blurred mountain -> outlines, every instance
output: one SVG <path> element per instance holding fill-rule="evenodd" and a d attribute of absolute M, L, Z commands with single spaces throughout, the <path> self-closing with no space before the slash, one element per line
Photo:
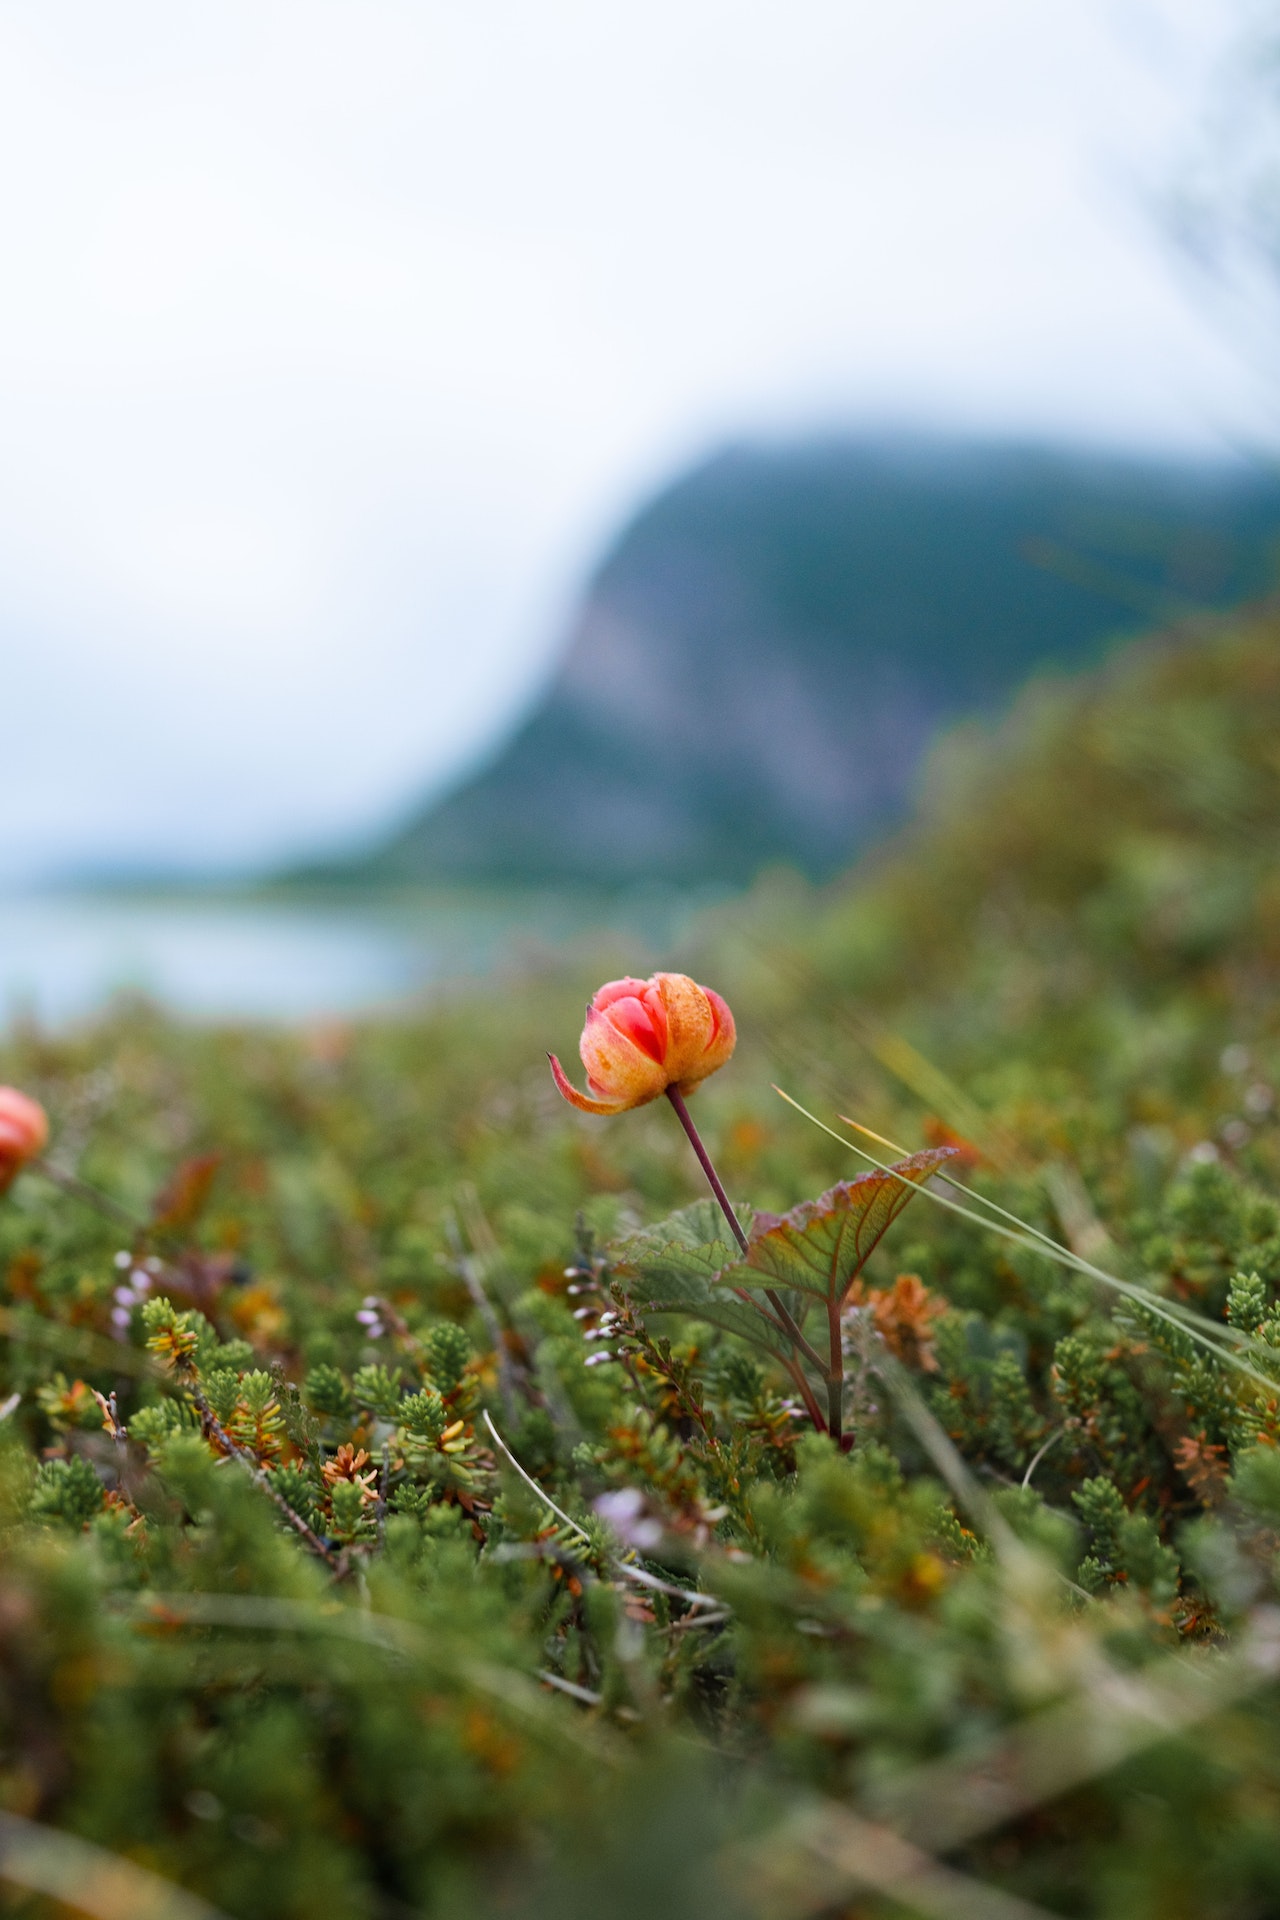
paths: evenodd
<path fill-rule="evenodd" d="M 906 806 L 921 757 L 940 725 L 966 712 L 991 710 L 1035 670 L 1085 664 L 1131 633 L 1192 618 L 1270 587 L 1280 530 L 1280 479 L 1249 466 L 1173 464 L 1030 448 L 926 441 L 852 440 L 728 449 L 675 482 L 627 525 L 588 587 L 559 672 L 537 709 L 488 764 L 422 811 L 366 862 L 342 870 L 351 879 L 591 882 L 745 880 L 766 863 L 786 861 L 817 875 L 832 872 Z"/>

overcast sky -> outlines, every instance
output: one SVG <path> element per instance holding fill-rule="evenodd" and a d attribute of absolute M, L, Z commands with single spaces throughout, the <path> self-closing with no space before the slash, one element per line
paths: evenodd
<path fill-rule="evenodd" d="M 600 547 L 646 490 L 726 437 L 889 420 L 1206 451 L 1254 430 L 1264 396 L 1171 267 L 1144 201 L 1193 125 L 1216 46 L 1234 13 L 1224 0 L 414 0 L 116 0 L 0 8 L 0 875 L 104 859 L 269 860 L 369 830 L 481 750 L 548 673 L 577 588 Z"/>

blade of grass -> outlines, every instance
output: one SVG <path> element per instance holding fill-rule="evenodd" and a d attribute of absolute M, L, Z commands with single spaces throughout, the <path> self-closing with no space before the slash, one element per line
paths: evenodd
<path fill-rule="evenodd" d="M 622 1558 L 613 1558 L 612 1565 L 617 1573 L 633 1582 L 681 1599 L 692 1607 L 717 1607 L 725 1604 L 717 1595 L 685 1590 L 652 1575 Z M 590 1545 L 589 1538 L 581 1528 L 567 1516 L 521 1465 L 498 1432 L 486 1408 L 484 1418 L 494 1440 L 511 1466 L 544 1506 L 572 1532 L 583 1545 Z"/>
<path fill-rule="evenodd" d="M 947 1184 L 1037 1240 L 1045 1255 L 1118 1288 L 1132 1288 L 1132 1284 L 1121 1280 L 1061 1243 L 948 1172 L 940 1176 Z M 1231 1348 L 1270 1352 L 1238 1329 L 1225 1324 L 1209 1321 L 1177 1303 L 1163 1301 L 1138 1287 L 1136 1297 L 1160 1310 L 1167 1307 L 1162 1317 L 1181 1321 L 1184 1331 L 1203 1342 L 1219 1341 L 1223 1350 Z M 839 1114 L 841 1121 L 900 1155 L 906 1155 L 914 1150 L 896 1143 L 848 1115 Z M 851 1149 L 878 1167 L 884 1165 L 848 1141 Z M 1270 1386 L 1278 1384 L 1268 1378 L 1264 1383 Z M 781 1095 L 793 1105 L 797 1104 L 786 1095 Z M 1258 1374 L 1250 1370 L 1252 1378 L 1259 1379 Z"/>
<path fill-rule="evenodd" d="M 84 1366 L 116 1374 L 129 1374 L 139 1378 L 163 1379 L 163 1372 L 151 1358 L 123 1341 L 117 1342 L 86 1328 L 72 1327 L 30 1311 L 20 1315 L 8 1307 L 0 1306 L 0 1335 L 12 1341 L 49 1348 Z"/>
<path fill-rule="evenodd" d="M 1218 1653 L 1171 1652 L 1142 1671 L 1103 1667 L 1090 1684 L 1057 1705 L 1044 1708 L 978 1748 L 924 1764 L 897 1778 L 875 1783 L 869 1790 L 871 1811 L 920 1844 L 948 1852 L 1115 1768 L 1129 1758 L 1229 1711 L 1240 1701 L 1280 1678 L 1280 1618 L 1273 1607 L 1256 1608 L 1235 1649 Z"/>
<path fill-rule="evenodd" d="M 1032 1235 L 1052 1257 L 1063 1259 L 1080 1270 L 1119 1286 L 1128 1284 L 1109 1274 L 1038 1228 L 948 1172 L 941 1176 L 949 1185 L 1019 1229 L 1022 1233 Z M 906 1155 L 913 1150 L 896 1143 L 842 1112 L 838 1117 L 843 1124 L 850 1126 L 897 1154 Z M 1235 1344 L 1248 1345 L 1248 1338 L 1237 1330 L 1224 1328 L 1223 1332 Z M 862 1152 L 855 1143 L 847 1142 L 853 1152 Z M 874 1165 L 882 1165 L 872 1156 L 863 1154 Z M 782 1097 L 797 1105 L 784 1092 Z"/>
<path fill-rule="evenodd" d="M 1119 1288 L 1132 1288 L 1133 1283 L 1123 1281 L 1057 1241 L 1053 1237 L 947 1172 L 939 1175 L 953 1188 L 983 1206 L 1024 1233 L 1034 1237 L 1048 1256 Z M 1168 1306 L 1171 1313 L 1185 1315 L 1194 1330 L 1202 1331 L 1207 1327 L 1227 1343 L 1242 1347 L 1253 1345 L 1248 1336 L 1233 1328 L 1205 1322 L 1191 1310 L 1174 1303 L 1157 1302 Z M 908 1155 L 913 1149 L 901 1146 L 847 1115 L 839 1114 L 841 1122 L 852 1127 L 896 1153 Z M 851 1142 L 845 1143 L 877 1167 L 883 1165 Z M 1144 1289 L 1138 1287 L 1137 1291 L 1144 1301 L 1150 1297 Z M 795 1102 L 783 1092 L 782 1097 L 794 1106 Z"/>
<path fill-rule="evenodd" d="M 1053 1920 L 1047 1910 L 941 1863 L 922 1848 L 830 1799 L 807 1801 L 784 1822 L 728 1862 L 730 1875 L 747 1881 L 756 1896 L 762 1883 L 770 1895 L 766 1911 L 778 1919 L 799 1920 L 844 1909 L 842 1898 L 853 1887 L 866 1888 L 925 1920 Z"/>
<path fill-rule="evenodd" d="M 521 1465 L 498 1431 L 487 1409 L 484 1409 L 483 1417 L 491 1436 L 508 1463 L 544 1506 L 583 1544 L 590 1546 L 589 1538 L 582 1528 L 567 1515 Z"/>
<path fill-rule="evenodd" d="M 927 1185 L 916 1189 L 939 1205 L 991 1233 L 1108 1286 L 1183 1333 L 1272 1393 L 1278 1382 L 1243 1360 L 1235 1349 L 1236 1340 L 1249 1347 L 1253 1344 L 1234 1330 L 1205 1321 L 1187 1311 L 1179 1309 L 1135 1283 L 1125 1281 L 1064 1248 L 1049 1237 L 1019 1221 L 1017 1232 L 939 1193 L 933 1186 Z M 891 1174 L 897 1173 L 891 1164 L 879 1160 L 812 1114 L 784 1090 L 775 1086 L 774 1091 L 805 1118 L 871 1165 Z M 958 1190 L 969 1191 L 950 1181 Z"/>
<path fill-rule="evenodd" d="M 421 1661 L 428 1670 L 494 1700 L 553 1739 L 615 1763 L 620 1755 L 601 1729 L 588 1729 L 582 1722 L 549 1712 L 550 1702 L 531 1676 L 491 1661 L 471 1658 L 455 1639 L 441 1640 L 409 1619 L 331 1601 L 317 1604 L 272 1596 L 217 1593 L 152 1592 L 118 1596 L 113 1604 L 136 1618 L 139 1627 L 156 1626 L 171 1629 L 175 1621 L 190 1625 L 282 1634 L 322 1634 L 353 1640 L 386 1654 Z"/>
<path fill-rule="evenodd" d="M 927 1188 L 923 1189 L 936 1202 L 1011 1241 L 1112 1288 L 1182 1332 L 1271 1391 L 1278 1383 L 1239 1358 L 1239 1349 L 1257 1349 L 1257 1343 L 1235 1328 L 1207 1320 L 1188 1308 L 1166 1300 L 1135 1283 L 1124 1280 L 1093 1263 L 950 1175 L 941 1175 L 947 1184 L 1014 1223 L 1019 1232 L 1012 1232 Z M 847 1140 L 849 1149 L 879 1169 L 893 1173 L 894 1169 Z M 878 1139 L 883 1138 L 841 1114 L 841 1120 Z M 819 1127 L 824 1124 L 800 1108 Z M 831 1129 L 823 1128 L 835 1138 L 842 1138 Z"/>
<path fill-rule="evenodd" d="M 51 1828 L 7 1811 L 0 1813 L 0 1879 L 33 1894 L 42 1895 L 94 1920 L 228 1920 L 222 1910 L 135 1862 L 63 1830 Z"/>

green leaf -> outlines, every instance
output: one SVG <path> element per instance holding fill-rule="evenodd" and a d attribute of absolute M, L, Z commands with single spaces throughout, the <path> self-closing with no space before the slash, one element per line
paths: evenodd
<path fill-rule="evenodd" d="M 755 1214 L 747 1256 L 721 1270 L 720 1287 L 788 1288 L 839 1305 L 885 1232 L 916 1191 L 957 1150 L 945 1146 L 914 1154 L 887 1171 L 876 1169 L 847 1182 L 841 1182 L 814 1201 L 804 1202 L 782 1215 Z"/>
<path fill-rule="evenodd" d="M 660 1222 L 616 1244 L 611 1250 L 611 1263 L 631 1269 L 653 1256 L 674 1248 L 705 1257 L 700 1263 L 710 1277 L 739 1258 L 737 1246 L 729 1237 L 724 1216 L 715 1200 L 703 1199 L 679 1210 Z M 754 1216 L 749 1206 L 739 1206 L 736 1211 L 744 1231 L 750 1233 Z"/>
<path fill-rule="evenodd" d="M 699 1201 L 611 1249 L 611 1265 L 626 1283 L 636 1306 L 645 1315 L 685 1313 L 744 1339 L 774 1356 L 790 1357 L 793 1347 L 748 1302 L 735 1299 L 729 1290 L 714 1286 L 720 1272 L 738 1260 L 737 1246 L 720 1237 L 726 1225 L 715 1201 Z M 752 1217 L 749 1208 L 738 1209 L 745 1228 L 749 1229 Z"/>

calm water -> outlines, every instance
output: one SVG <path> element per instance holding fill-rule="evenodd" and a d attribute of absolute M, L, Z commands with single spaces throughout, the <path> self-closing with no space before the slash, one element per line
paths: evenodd
<path fill-rule="evenodd" d="M 696 902 L 639 898 L 622 906 L 542 895 L 520 897 L 448 895 L 396 903 L 311 905 L 213 897 L 135 899 L 65 894 L 0 897 L 0 1026 L 20 1011 L 55 1025 L 91 1014 L 118 991 L 140 991 L 176 1011 L 199 1018 L 298 1019 L 391 1006 L 432 987 L 483 974 L 531 949 L 542 953 L 605 928 L 636 939 L 638 966 L 687 919 Z"/>

